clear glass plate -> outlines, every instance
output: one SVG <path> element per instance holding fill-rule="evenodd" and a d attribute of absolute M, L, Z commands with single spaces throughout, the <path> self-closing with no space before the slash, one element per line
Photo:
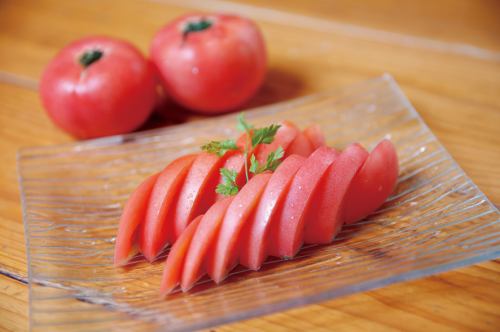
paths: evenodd
<path fill-rule="evenodd" d="M 177 293 L 164 300 L 157 295 L 163 263 L 148 264 L 140 260 L 125 270 L 112 267 L 114 238 L 121 209 L 129 194 L 144 177 L 163 168 L 170 160 L 188 152 L 197 151 L 201 144 L 211 139 L 234 136 L 235 115 L 231 115 L 145 132 L 56 146 L 28 148 L 20 151 L 18 158 L 28 253 L 30 292 L 30 322 L 33 331 L 154 330 L 182 330 L 202 328 L 251 317 L 432 274 L 500 256 L 500 214 L 464 173 L 430 131 L 390 76 L 386 75 L 347 88 L 318 94 L 249 111 L 246 117 L 257 125 L 289 119 L 303 126 L 313 122 L 321 125 L 329 144 L 340 147 L 357 140 L 371 149 L 381 138 L 389 137 L 397 146 L 401 171 L 396 191 L 381 209 L 364 221 L 344 228 L 332 245 L 304 248 L 293 261 L 268 261 L 259 273 L 238 269 L 219 287 L 204 279 L 188 294 Z"/>

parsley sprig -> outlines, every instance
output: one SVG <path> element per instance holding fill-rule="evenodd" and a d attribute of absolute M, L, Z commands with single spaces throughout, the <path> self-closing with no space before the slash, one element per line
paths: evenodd
<path fill-rule="evenodd" d="M 273 142 L 276 134 L 281 126 L 274 124 L 266 127 L 256 128 L 245 120 L 243 112 L 238 117 L 237 129 L 246 133 L 247 137 L 243 153 L 246 182 L 249 182 L 249 173 L 258 174 L 268 171 L 274 171 L 279 165 L 284 155 L 283 147 L 279 147 L 268 155 L 265 163 L 259 164 L 256 157 L 253 153 L 249 156 L 250 151 L 260 144 L 269 144 Z M 239 189 L 236 183 L 236 179 L 237 175 L 236 171 L 224 168 L 220 168 L 220 173 L 224 182 L 216 186 L 216 192 L 223 195 L 230 196 L 237 194 Z M 221 141 L 212 141 L 202 146 L 202 150 L 222 157 L 227 151 L 239 149 L 234 140 L 229 139 Z M 250 159 L 250 168 L 248 165 L 248 159 Z"/>

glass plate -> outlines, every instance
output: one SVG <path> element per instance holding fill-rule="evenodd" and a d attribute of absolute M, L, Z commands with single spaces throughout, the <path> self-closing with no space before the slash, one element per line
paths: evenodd
<path fill-rule="evenodd" d="M 370 289 L 451 269 L 500 256 L 500 214 L 464 173 L 430 131 L 390 76 L 385 75 L 344 89 L 339 89 L 249 111 L 246 117 L 253 123 L 262 125 L 288 118 L 304 127 L 310 123 L 320 123 L 330 145 L 341 147 L 358 140 L 370 149 L 382 138 L 389 137 L 397 146 L 401 171 L 396 191 L 381 209 L 362 222 L 344 228 L 332 245 L 306 247 L 291 261 L 268 261 L 259 273 L 238 269 L 219 287 L 204 279 L 188 294 L 177 293 L 163 300 L 157 295 L 163 263 L 148 264 L 140 260 L 125 270 L 112 267 L 112 256 L 117 225 L 122 207 L 131 192 L 144 177 L 163 168 L 172 159 L 189 152 L 198 151 L 200 145 L 208 140 L 235 135 L 235 116 L 231 115 L 145 132 L 56 146 L 28 148 L 20 151 L 18 158 L 28 253 L 30 292 L 30 323 L 33 331 L 154 330 L 158 329 L 179 330 L 203 328 Z"/>

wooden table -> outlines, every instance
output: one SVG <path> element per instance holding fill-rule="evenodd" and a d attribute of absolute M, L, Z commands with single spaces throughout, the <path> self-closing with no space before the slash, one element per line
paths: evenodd
<path fill-rule="evenodd" d="M 5 1 L 0 2 L 0 205 L 0 330 L 26 330 L 28 293 L 24 235 L 16 172 L 16 151 L 19 147 L 67 142 L 73 140 L 49 123 L 38 101 L 37 82 L 43 67 L 56 51 L 71 40 L 90 34 L 106 34 L 129 39 L 146 52 L 153 33 L 164 23 L 182 13 L 195 10 L 236 12 L 254 18 L 262 28 L 268 45 L 270 69 L 265 86 L 250 106 L 267 104 L 337 86 L 341 86 L 389 72 L 396 78 L 427 123 L 463 168 L 495 204 L 500 205 L 500 18 L 500 1 L 417 1 L 373 0 L 360 3 L 346 0 L 313 2 L 256 0 L 243 2 L 217 1 L 100 1 Z M 426 278 L 220 327 L 215 330 L 366 330 L 500 330 L 500 266 L 496 260 Z"/>

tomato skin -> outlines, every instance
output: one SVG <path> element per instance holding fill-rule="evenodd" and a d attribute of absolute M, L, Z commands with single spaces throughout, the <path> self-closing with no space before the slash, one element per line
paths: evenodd
<path fill-rule="evenodd" d="M 289 190 L 285 198 L 280 212 L 277 218 L 277 222 L 274 223 L 270 233 L 270 242 L 269 253 L 274 256 L 288 258 L 293 258 L 301 246 L 303 241 L 304 228 L 306 211 L 311 203 L 315 191 L 326 172 L 337 156 L 337 152 L 331 148 L 325 147 L 321 147 L 314 152 L 306 160 L 297 172 L 292 180 Z"/>
<path fill-rule="evenodd" d="M 146 213 L 148 201 L 159 174 L 158 173 L 149 177 L 141 183 L 131 195 L 124 208 L 119 224 L 118 232 L 115 243 L 114 264 L 116 266 L 120 266 L 126 264 L 129 259 L 136 253 L 136 242 L 137 231 L 141 224 Z"/>
<path fill-rule="evenodd" d="M 92 138 L 110 135 L 127 133 L 137 128 L 144 123 L 151 113 L 156 102 L 157 97 L 156 88 L 156 78 L 153 66 L 136 48 L 126 41 L 107 37 L 88 37 L 69 44 L 56 55 L 47 66 L 42 76 L 40 84 L 40 95 L 44 106 L 48 114 L 57 125 L 77 138 Z M 82 54 L 94 50 L 99 50 L 103 52 L 102 57 L 85 68 L 78 61 Z"/>
<path fill-rule="evenodd" d="M 314 124 L 307 127 L 307 128 L 303 130 L 304 135 L 307 137 L 312 146 L 313 150 L 315 150 L 320 147 L 326 145 L 326 140 L 323 133 L 318 125 Z"/>
<path fill-rule="evenodd" d="M 194 235 L 185 259 L 181 282 L 181 288 L 184 292 L 188 291 L 203 274 L 210 263 L 213 259 L 214 244 L 217 239 L 222 221 L 228 206 L 232 201 L 234 197 L 230 196 L 220 200 L 213 205 L 206 213 L 201 220 Z"/>
<path fill-rule="evenodd" d="M 213 256 L 213 265 L 208 267 L 208 272 L 210 276 L 216 283 L 220 283 L 226 278 L 228 273 L 236 265 L 239 254 L 240 234 L 245 225 L 249 220 L 257 204 L 266 185 L 271 177 L 271 173 L 264 173 L 256 175 L 242 188 L 229 205 L 221 225 Z"/>
<path fill-rule="evenodd" d="M 368 157 L 368 152 L 358 144 L 352 144 L 339 154 L 329 168 L 322 180 L 312 199 L 314 206 L 307 210 L 306 219 L 306 226 L 304 234 L 304 243 L 326 244 L 331 242 L 339 231 L 343 224 L 342 212 L 343 210 L 343 203 L 348 189 L 356 173 Z"/>
<path fill-rule="evenodd" d="M 245 236 L 241 245 L 240 263 L 245 266 L 254 270 L 258 270 L 268 255 L 268 241 L 270 229 L 276 220 L 275 216 L 281 208 L 282 202 L 288 191 L 291 182 L 295 174 L 305 161 L 304 157 L 296 155 L 292 155 L 285 159 L 272 175 L 258 203 L 254 213 L 246 228 L 243 232 Z"/>
<path fill-rule="evenodd" d="M 150 196 L 144 221 L 142 225 L 139 239 L 140 249 L 145 258 L 151 262 L 154 260 L 167 243 L 173 243 L 174 239 L 173 235 L 174 231 L 174 226 L 172 222 L 172 217 L 174 205 L 173 202 L 177 195 L 196 156 L 197 155 L 186 155 L 175 160 L 168 165 L 164 170 L 160 172 Z"/>
<path fill-rule="evenodd" d="M 235 109 L 241 106 L 254 95 L 263 82 L 265 76 L 267 63 L 264 40 L 257 26 L 250 20 L 233 15 L 213 14 L 190 14 L 181 17 L 168 24 L 157 32 L 152 42 L 150 50 L 151 56 L 161 75 L 164 87 L 170 97 L 183 106 L 199 113 L 212 114 L 227 112 Z M 183 29 L 187 24 L 203 19 L 210 21 L 212 25 L 205 30 L 191 32 L 184 36 Z"/>
<path fill-rule="evenodd" d="M 314 150 L 311 143 L 308 138 L 304 133 L 299 131 L 299 132 L 297 136 L 290 145 L 287 151 L 288 154 L 296 154 L 301 156 L 308 157 Z"/>
<path fill-rule="evenodd" d="M 191 221 L 191 222 L 176 242 L 167 256 L 160 288 L 160 293 L 164 296 L 170 293 L 180 282 L 182 274 L 185 258 L 193 237 L 198 226 L 202 218 L 202 214 Z"/>
<path fill-rule="evenodd" d="M 397 154 L 394 146 L 390 140 L 383 140 L 376 146 L 354 178 L 346 195 L 343 213 L 345 223 L 350 224 L 360 220 L 366 217 L 380 207 L 394 190 L 397 180 L 399 172 L 399 167 Z"/>
<path fill-rule="evenodd" d="M 216 196 L 215 189 L 219 179 L 219 170 L 224 161 L 224 159 L 210 153 L 203 152 L 198 154 L 189 171 L 177 198 L 173 220 L 174 230 L 171 241 L 174 242 L 182 233 L 192 219 L 207 211 L 210 206 L 215 202 Z"/>

